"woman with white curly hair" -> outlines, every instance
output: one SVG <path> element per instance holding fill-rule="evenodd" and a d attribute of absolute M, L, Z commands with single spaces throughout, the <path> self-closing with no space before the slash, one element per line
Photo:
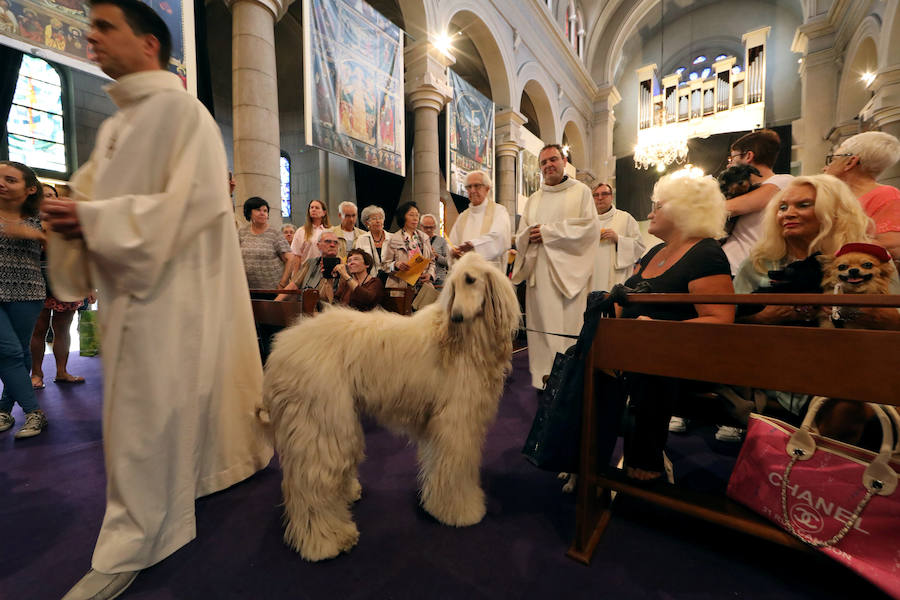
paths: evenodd
<path fill-rule="evenodd" d="M 877 179 L 882 173 L 900 160 L 900 141 L 895 136 L 882 132 L 871 131 L 855 135 L 842 142 L 834 152 L 826 157 L 826 165 L 822 172 L 836 177 L 847 184 L 867 215 L 874 220 L 876 227 L 874 241 L 886 248 L 895 260 L 900 259 L 900 190 L 892 186 L 879 184 Z"/>
<path fill-rule="evenodd" d="M 724 225 L 726 217 L 725 200 L 715 180 L 710 177 L 679 176 L 675 174 L 662 177 L 654 187 L 649 232 L 664 241 L 646 253 L 625 285 L 631 288 L 645 281 L 654 293 L 722 294 L 733 293 L 729 261 L 717 240 L 724 235 Z M 684 381 L 665 377 L 629 374 L 629 383 L 633 424 L 625 437 L 625 462 L 627 475 L 635 479 L 650 480 L 660 478 L 664 470 L 664 448 L 675 402 Z M 681 305 L 632 304 L 618 309 L 619 317 L 627 318 L 724 323 L 733 323 L 735 309 L 733 305 L 685 304 Z"/>

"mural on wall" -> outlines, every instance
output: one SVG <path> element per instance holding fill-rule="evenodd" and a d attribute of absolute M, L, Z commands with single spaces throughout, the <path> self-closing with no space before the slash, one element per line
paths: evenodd
<path fill-rule="evenodd" d="M 0 0 L 0 42 L 46 59 L 97 74 L 101 73 L 93 63 L 87 40 L 90 29 L 89 20 L 89 3 L 83 0 Z M 172 55 L 168 69 L 180 76 L 189 91 L 196 93 L 193 38 L 193 3 L 176 0 L 143 0 L 161 17 L 168 27 L 172 36 Z"/>
<path fill-rule="evenodd" d="M 405 172 L 404 143 L 403 32 L 362 0 L 305 0 L 303 5 L 304 39 L 304 96 L 306 119 L 306 143 L 359 162 L 403 176 Z"/>
<path fill-rule="evenodd" d="M 494 103 L 448 68 L 448 81 L 453 90 L 453 97 L 447 106 L 447 134 L 449 176 L 447 177 L 448 191 L 465 197 L 465 179 L 471 171 L 482 170 L 488 173 L 489 179 L 493 182 L 494 142 Z"/>
<path fill-rule="evenodd" d="M 528 130 L 523 129 L 521 133 L 522 137 L 523 148 L 519 153 L 519 176 L 517 202 L 518 214 L 523 213 L 525 201 L 540 188 L 542 181 L 538 158 L 541 149 L 544 145 L 543 141 Z"/>

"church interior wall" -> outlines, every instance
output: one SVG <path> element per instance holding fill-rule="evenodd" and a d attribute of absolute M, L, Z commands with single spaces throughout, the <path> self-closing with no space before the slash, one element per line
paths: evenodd
<path fill-rule="evenodd" d="M 71 82 L 69 88 L 72 93 L 72 104 L 74 111 L 74 117 L 71 121 L 74 127 L 77 162 L 76 167 L 86 162 L 89 158 L 95 142 L 98 130 L 102 122 L 115 112 L 115 106 L 102 88 L 110 82 L 98 76 L 74 69 L 66 69 Z"/>

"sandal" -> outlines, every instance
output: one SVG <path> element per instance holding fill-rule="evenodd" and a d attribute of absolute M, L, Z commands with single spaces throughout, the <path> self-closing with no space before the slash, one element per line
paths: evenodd
<path fill-rule="evenodd" d="M 31 380 L 32 388 L 35 390 L 45 389 L 45 385 L 41 376 L 31 376 Z"/>
<path fill-rule="evenodd" d="M 54 378 L 54 383 L 61 384 L 81 384 L 86 382 L 84 377 L 67 374 L 66 376 Z"/>

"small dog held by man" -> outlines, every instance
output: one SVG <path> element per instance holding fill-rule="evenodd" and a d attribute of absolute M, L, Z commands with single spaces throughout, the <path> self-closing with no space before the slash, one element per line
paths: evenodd
<path fill-rule="evenodd" d="M 511 371 L 512 341 L 519 328 L 522 315 L 511 281 L 476 253 L 470 252 L 454 265 L 438 300 L 409 317 L 381 311 L 361 312 L 335 307 L 303 320 L 277 335 L 265 369 L 263 403 L 270 416 L 281 467 L 285 514 L 285 542 L 311 562 L 332 558 L 355 547 L 360 535 L 351 515 L 351 505 L 363 495 L 356 471 L 364 456 L 365 442 L 359 414 L 366 413 L 391 430 L 409 436 L 418 446 L 420 497 L 423 508 L 443 524 L 461 527 L 479 523 L 486 513 L 485 496 L 480 484 L 480 467 L 487 428 L 495 417 L 507 374 Z"/>

